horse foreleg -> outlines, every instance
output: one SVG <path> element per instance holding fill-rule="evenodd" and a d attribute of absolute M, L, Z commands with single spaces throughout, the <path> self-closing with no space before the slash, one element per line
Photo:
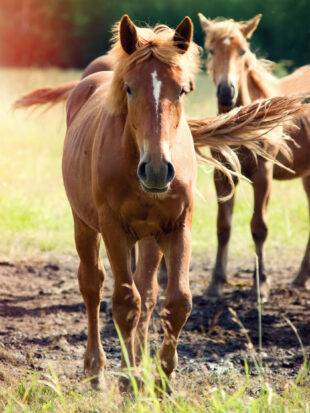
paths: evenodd
<path fill-rule="evenodd" d="M 74 220 L 75 240 L 76 248 L 80 258 L 80 263 L 78 273 L 79 286 L 85 303 L 88 319 L 88 335 L 87 346 L 84 359 L 84 368 L 88 377 L 96 376 L 91 381 L 93 387 L 97 388 L 103 386 L 103 374 L 106 363 L 105 355 L 100 340 L 99 317 L 100 304 L 103 282 L 105 277 L 105 273 L 99 257 L 100 235 L 85 224 L 73 213 Z"/>
<path fill-rule="evenodd" d="M 300 269 L 297 275 L 292 284 L 295 287 L 304 288 L 308 279 L 310 278 L 310 237 L 309 237 L 306 249 L 301 265 Z M 309 216 L 310 214 L 310 176 L 309 176 L 302 178 L 304 188 L 307 195 L 308 202 Z"/>
<path fill-rule="evenodd" d="M 266 240 L 268 231 L 267 224 L 267 208 L 272 184 L 273 172 L 273 164 L 269 161 L 261 160 L 260 158 L 258 167 L 252 178 L 254 194 L 254 210 L 251 222 L 251 229 L 252 235 L 255 245 L 255 249 L 258 260 L 258 268 L 255 268 L 253 273 L 254 283 L 252 291 L 252 295 L 256 297 L 257 295 L 257 270 L 258 274 L 260 291 L 261 298 L 263 302 L 268 300 L 270 287 L 268 278 L 264 271 L 264 244 Z"/>
<path fill-rule="evenodd" d="M 138 244 L 139 250 L 139 256 L 137 264 L 137 269 L 134 278 L 135 284 L 141 296 L 141 313 L 137 330 L 136 343 L 136 359 L 137 363 L 141 361 L 142 352 L 147 353 L 147 341 L 149 324 L 152 313 L 156 305 L 158 290 L 157 271 L 162 255 L 157 243 L 153 237 L 141 239 Z"/>
<path fill-rule="evenodd" d="M 164 331 L 164 340 L 160 352 L 160 358 L 162 369 L 169 378 L 177 366 L 178 361 L 177 350 L 177 343 L 180 332 L 189 316 L 192 308 L 192 299 L 189 284 L 189 270 L 190 254 L 191 230 L 189 225 L 185 224 L 182 228 L 167 236 L 167 240 L 161 244 L 166 260 L 168 272 L 168 282 L 164 301 L 161 313 L 162 324 Z"/>
<path fill-rule="evenodd" d="M 114 278 L 114 290 L 112 298 L 112 308 L 114 321 L 118 327 L 120 334 L 125 346 L 129 362 L 129 367 L 126 362 L 126 354 L 122 353 L 122 361 L 121 368 L 135 367 L 135 338 L 136 330 L 140 315 L 141 309 L 141 300 L 140 295 L 135 285 L 131 270 L 131 247 L 121 225 L 111 214 L 106 213 L 102 213 L 100 220 L 100 226 L 107 253 L 111 266 Z"/>
<path fill-rule="evenodd" d="M 206 291 L 206 295 L 211 298 L 216 298 L 220 296 L 224 285 L 227 281 L 227 267 L 228 249 L 231 230 L 231 225 L 234 202 L 234 196 L 225 202 L 221 201 L 221 197 L 227 196 L 231 189 L 227 179 L 221 172 L 216 170 L 214 173 L 214 180 L 218 201 L 217 230 L 217 236 L 218 242 L 216 260 L 215 266 L 213 270 L 211 282 Z"/>

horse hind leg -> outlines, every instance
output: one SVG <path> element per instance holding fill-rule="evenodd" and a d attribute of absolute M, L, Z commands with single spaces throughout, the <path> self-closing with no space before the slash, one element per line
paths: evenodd
<path fill-rule="evenodd" d="M 92 387 L 97 388 L 102 388 L 104 384 L 104 377 L 103 373 L 106 365 L 106 360 L 100 339 L 99 316 L 101 298 L 103 282 L 105 277 L 105 273 L 99 257 L 100 234 L 90 228 L 73 213 L 76 248 L 80 258 L 80 263 L 78 273 L 79 286 L 81 291 L 86 308 L 88 319 L 88 336 L 87 345 L 84 358 L 84 369 L 87 377 L 93 377 L 91 381 Z"/>
<path fill-rule="evenodd" d="M 255 268 L 253 273 L 254 283 L 252 291 L 252 296 L 257 298 L 257 270 L 258 272 L 259 288 L 262 301 L 265 302 L 268 300 L 270 291 L 269 280 L 264 270 L 264 246 L 267 236 L 268 231 L 267 224 L 267 209 L 272 183 L 273 166 L 272 163 L 264 160 L 260 160 L 257 170 L 252 178 L 254 194 L 254 210 L 251 222 L 251 229 L 252 235 L 255 245 L 256 254 L 258 259 L 258 268 Z"/>
<path fill-rule="evenodd" d="M 211 282 L 206 291 L 205 295 L 211 299 L 215 299 L 221 296 L 223 288 L 227 281 L 227 267 L 228 249 L 231 230 L 231 225 L 234 202 L 234 196 L 224 202 L 220 201 L 220 198 L 225 196 L 229 193 L 231 188 L 227 179 L 220 171 L 215 171 L 214 176 L 214 181 L 218 199 L 217 232 L 218 244 L 216 260 L 215 266 L 213 270 Z"/>
<path fill-rule="evenodd" d="M 297 275 L 292 284 L 295 287 L 301 288 L 305 288 L 307 280 L 310 278 L 310 235 L 309 237 L 306 249 L 301 265 L 300 269 Z M 304 188 L 307 195 L 308 202 L 309 214 L 310 216 L 310 176 L 309 176 L 302 178 Z"/>

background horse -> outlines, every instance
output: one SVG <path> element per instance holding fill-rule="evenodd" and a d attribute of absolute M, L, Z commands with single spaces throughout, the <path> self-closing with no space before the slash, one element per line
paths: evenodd
<path fill-rule="evenodd" d="M 16 104 L 17 108 L 30 106 L 44 93 L 52 99 L 49 104 L 66 98 L 63 92 L 67 89 L 67 127 L 63 156 L 63 176 L 65 188 L 73 212 L 76 249 L 80 258 L 78 277 L 88 316 L 88 338 L 84 364 L 87 375 L 92 376 L 92 385 L 97 386 L 102 383 L 106 360 L 100 339 L 99 316 L 100 301 L 105 273 L 99 254 L 100 239 L 103 238 L 115 281 L 113 296 L 113 316 L 123 338 L 131 368 L 141 361 L 141 347 L 146 351 L 149 321 L 156 302 L 158 286 L 156 273 L 161 257 L 165 256 L 168 272 L 168 282 L 161 315 L 164 332 L 164 338 L 160 353 L 161 366 L 168 379 L 177 366 L 177 343 L 181 330 L 191 311 L 191 296 L 188 279 L 191 244 L 191 231 L 193 212 L 193 199 L 196 177 L 196 150 L 201 158 L 221 169 L 233 186 L 231 174 L 216 160 L 210 158 L 200 150 L 210 143 L 214 149 L 231 153 L 230 160 L 238 170 L 238 160 L 226 145 L 243 145 L 264 155 L 260 142 L 267 144 L 272 139 L 270 134 L 263 134 L 303 110 L 300 99 L 277 98 L 258 102 L 218 118 L 210 118 L 187 121 L 183 112 L 183 99 L 190 87 L 190 80 L 199 68 L 199 49 L 192 41 L 193 26 L 187 16 L 174 31 L 164 26 L 158 26 L 153 29 L 137 29 L 128 16 L 124 16 L 116 29 L 111 55 L 114 63 L 114 71 L 101 71 L 90 75 L 70 86 L 63 86 L 36 91 L 24 96 Z M 139 254 L 136 271 L 133 278 L 130 263 L 130 249 L 138 242 Z M 122 354 L 122 368 L 127 367 Z M 283 138 L 272 136 L 279 143 Z M 36 103 L 49 102 L 38 99 Z M 195 137 L 194 144 L 191 129 Z"/>
<path fill-rule="evenodd" d="M 245 105 L 257 99 L 280 95 L 288 95 L 293 93 L 310 91 L 310 66 L 306 66 L 297 70 L 292 74 L 281 79 L 277 79 L 269 72 L 273 64 L 263 59 L 259 59 L 250 51 L 247 39 L 251 37 L 261 18 L 261 14 L 246 22 L 236 22 L 232 20 L 210 20 L 199 14 L 201 25 L 206 35 L 205 47 L 208 53 L 208 71 L 216 86 L 219 113 L 224 113 L 237 106 Z M 283 180 L 301 177 L 310 207 L 310 117 L 308 112 L 306 116 L 299 118 L 296 122 L 298 128 L 289 126 L 285 130 L 292 138 L 290 145 L 293 156 L 291 162 L 279 154 L 277 145 L 270 145 L 267 151 L 291 169 L 292 171 L 275 166 L 268 160 L 259 158 L 258 163 L 254 162 L 252 156 L 244 149 L 237 153 L 242 166 L 242 173 L 252 181 L 254 193 L 254 210 L 251 222 L 251 229 L 259 265 L 259 275 L 262 297 L 267 300 L 269 292 L 269 283 L 267 275 L 264 270 L 263 249 L 267 234 L 267 206 L 271 188 L 272 178 Z M 223 286 L 227 280 L 227 258 L 234 199 L 224 202 L 218 201 L 217 233 L 218 239 L 218 246 L 216 262 L 211 283 L 207 291 L 208 296 L 219 296 Z M 293 286 L 304 287 L 310 275 L 310 237 L 298 275 L 293 282 Z M 223 198 L 227 192 L 227 180 L 219 171 L 215 171 L 214 180 L 218 199 Z M 256 283 L 256 275 L 254 269 L 254 282 Z M 252 290 L 256 294 L 256 284 Z M 219 156 L 216 152 L 212 152 L 215 157 Z"/>

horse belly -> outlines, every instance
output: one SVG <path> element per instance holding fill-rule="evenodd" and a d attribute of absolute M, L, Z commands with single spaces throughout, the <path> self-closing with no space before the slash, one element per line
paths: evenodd
<path fill-rule="evenodd" d="M 66 192 L 70 205 L 74 213 L 90 227 L 99 232 L 99 224 L 98 215 L 94 200 L 92 191 L 91 172 L 91 163 L 90 158 L 91 154 L 91 150 L 84 148 L 80 154 L 76 147 L 74 152 L 68 139 L 65 143 L 62 163 L 63 179 Z"/>

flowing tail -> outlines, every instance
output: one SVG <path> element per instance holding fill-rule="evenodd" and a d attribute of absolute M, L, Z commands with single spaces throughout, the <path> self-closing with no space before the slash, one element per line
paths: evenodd
<path fill-rule="evenodd" d="M 303 96 L 292 96 L 288 97 L 282 96 L 256 101 L 246 106 L 234 109 L 226 114 L 214 117 L 210 117 L 201 119 L 188 119 L 188 123 L 191 130 L 198 159 L 221 170 L 227 177 L 231 185 L 231 193 L 224 200 L 232 196 L 234 189 L 233 175 L 241 178 L 241 166 L 237 155 L 234 150 L 241 146 L 248 148 L 255 156 L 259 155 L 280 165 L 285 168 L 285 167 L 268 154 L 268 147 L 276 145 L 283 154 L 289 159 L 291 159 L 291 151 L 287 142 L 292 139 L 284 133 L 283 127 L 289 125 L 293 127 L 295 119 L 303 115 L 309 108 L 309 97 Z M 226 159 L 232 170 L 216 159 L 202 152 L 202 148 L 207 146 L 222 154 Z"/>
<path fill-rule="evenodd" d="M 79 81 L 75 81 L 73 82 L 66 83 L 56 87 L 53 87 L 37 89 L 20 97 L 13 103 L 12 108 L 17 109 L 23 108 L 32 107 L 36 108 L 43 105 L 48 104 L 48 108 L 53 106 L 60 102 L 66 101 L 73 88 L 77 85 Z"/>

